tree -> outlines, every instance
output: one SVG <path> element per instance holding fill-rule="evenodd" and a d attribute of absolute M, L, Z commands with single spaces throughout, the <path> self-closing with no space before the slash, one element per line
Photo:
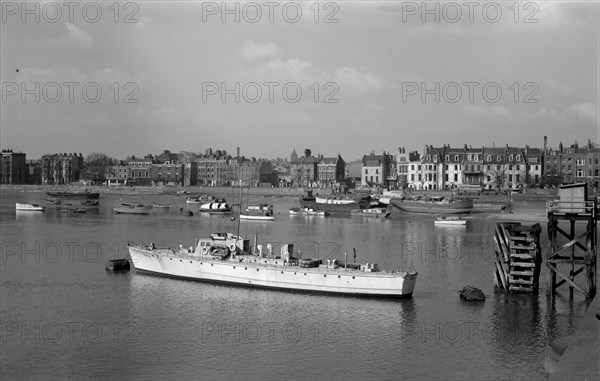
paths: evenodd
<path fill-rule="evenodd" d="M 493 183 L 495 188 L 499 191 L 500 191 L 506 180 L 507 175 L 507 171 L 506 166 L 502 165 L 496 165 L 496 166 L 492 168 L 490 174 L 491 174 Z"/>
<path fill-rule="evenodd" d="M 91 175 L 93 181 L 103 182 L 106 178 L 107 172 L 109 172 L 111 166 L 116 164 L 116 160 L 103 153 L 94 152 L 87 156 L 85 163 L 85 168 L 87 172 Z"/>

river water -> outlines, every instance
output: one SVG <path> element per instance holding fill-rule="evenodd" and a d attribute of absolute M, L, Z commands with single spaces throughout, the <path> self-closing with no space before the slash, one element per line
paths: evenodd
<path fill-rule="evenodd" d="M 15 212 L 15 202 L 44 201 L 44 193 L 2 192 L 0 202 L 0 232 L 2 248 L 0 303 L 2 332 L 0 358 L 1 380 L 20 379 L 204 379 L 243 380 L 326 379 L 336 380 L 427 379 L 487 380 L 548 379 L 544 366 L 546 346 L 556 337 L 572 333 L 586 309 L 582 296 L 559 296 L 552 302 L 546 298 L 546 269 L 542 269 L 540 295 L 493 294 L 493 233 L 498 220 L 484 214 L 472 214 L 466 227 L 433 227 L 433 216 L 397 215 L 391 220 L 356 217 L 320 217 L 290 216 L 287 211 L 299 203 L 292 197 L 252 197 L 248 200 L 268 202 L 275 205 L 276 222 L 233 222 L 228 218 L 185 213 L 188 207 L 181 196 L 103 196 L 100 209 L 84 214 L 60 214 L 60 207 L 49 205 L 44 213 Z M 382 269 L 418 270 L 419 274 L 413 298 L 404 300 L 383 300 L 249 289 L 137 274 L 133 271 L 119 274 L 104 271 L 107 260 L 127 257 L 126 243 L 134 242 L 173 247 L 193 245 L 194 239 L 213 232 L 238 231 L 252 241 L 257 233 L 260 244 L 271 243 L 277 252 L 282 243 L 294 242 L 304 257 L 344 259 L 344 251 L 352 258 L 355 248 L 358 262 L 377 262 Z M 111 209 L 121 200 L 168 203 L 173 207 L 146 216 L 116 215 Z M 468 284 L 483 289 L 487 299 L 482 304 L 461 301 L 456 291 Z M 542 204 L 531 203 L 516 206 L 521 211 L 541 212 Z M 543 221 L 542 248 L 547 244 L 546 226 Z"/>

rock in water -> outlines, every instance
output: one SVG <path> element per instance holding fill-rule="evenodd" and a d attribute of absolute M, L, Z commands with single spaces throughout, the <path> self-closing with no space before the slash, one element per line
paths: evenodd
<path fill-rule="evenodd" d="M 466 300 L 467 301 L 485 301 L 485 296 L 481 290 L 477 288 L 471 286 L 467 286 L 465 287 L 459 291 L 460 295 L 460 297 Z"/>

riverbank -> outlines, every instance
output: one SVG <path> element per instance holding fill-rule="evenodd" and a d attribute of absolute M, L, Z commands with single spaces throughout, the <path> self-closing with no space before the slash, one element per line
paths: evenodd
<path fill-rule="evenodd" d="M 133 187 L 125 186 L 96 186 L 74 185 L 0 185 L 0 192 L 4 191 L 11 192 L 53 192 L 58 191 L 81 192 L 89 191 L 104 194 L 135 195 L 144 195 L 155 194 L 174 195 L 181 191 L 187 191 L 190 196 L 194 196 L 206 194 L 224 197 L 240 194 L 240 188 L 226 187 L 191 186 L 187 187 L 165 186 L 137 186 Z M 241 188 L 242 195 L 262 196 L 301 196 L 304 192 L 304 188 L 291 188 L 253 187 L 251 188 Z M 327 195 L 332 193 L 332 189 L 325 188 L 321 189 L 315 189 L 315 194 Z"/>

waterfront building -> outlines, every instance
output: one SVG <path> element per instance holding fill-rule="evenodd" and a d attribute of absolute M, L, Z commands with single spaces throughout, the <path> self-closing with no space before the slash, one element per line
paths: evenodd
<path fill-rule="evenodd" d="M 26 160 L 26 184 L 42 184 L 42 167 L 41 160 Z"/>
<path fill-rule="evenodd" d="M 42 183 L 46 185 L 55 184 L 66 184 L 78 181 L 81 179 L 81 173 L 84 167 L 84 159 L 81 153 L 77 154 L 73 153 L 57 153 L 51 154 L 43 155 L 41 159 L 42 165 L 41 171 L 42 179 Z"/>
<path fill-rule="evenodd" d="M 462 167 L 463 169 L 463 177 L 462 184 L 470 186 L 481 187 L 483 182 L 484 148 L 473 148 L 470 146 L 464 145 L 464 159 Z"/>
<path fill-rule="evenodd" d="M 224 150 L 213 150 L 210 148 L 205 151 L 205 154 L 197 156 L 197 185 L 218 186 L 223 186 L 228 185 L 228 182 L 231 181 L 229 168 L 228 165 L 228 160 L 232 157 Z"/>
<path fill-rule="evenodd" d="M 396 158 L 385 151 L 380 155 L 375 155 L 374 151 L 368 155 L 364 155 L 362 161 L 361 182 L 363 186 L 380 186 L 386 188 L 397 187 L 397 173 Z"/>
<path fill-rule="evenodd" d="M 348 182 L 355 185 L 361 183 L 362 169 L 362 160 L 354 160 L 356 161 L 346 162 L 345 177 Z"/>
<path fill-rule="evenodd" d="M 336 186 L 336 183 L 343 182 L 345 175 L 345 162 L 338 153 L 338 157 L 321 158 L 317 165 L 317 182 L 319 187 L 326 188 L 332 188 Z"/>
<path fill-rule="evenodd" d="M 419 177 L 420 187 L 417 189 L 430 190 L 434 190 L 443 189 L 443 163 L 445 147 L 439 148 L 430 145 L 425 147 L 421 161 Z"/>
<path fill-rule="evenodd" d="M 26 184 L 26 179 L 27 171 L 26 154 L 21 152 L 17 153 L 10 150 L 2 150 L 2 160 L 0 168 L 0 182 L 3 184 Z"/>
<path fill-rule="evenodd" d="M 292 163 L 290 169 L 292 181 L 294 186 L 305 187 L 317 187 L 317 166 L 319 159 L 313 156 L 310 149 L 305 149 L 304 156 L 299 158 L 296 162 Z"/>
<path fill-rule="evenodd" d="M 443 164 L 444 168 L 443 175 L 443 189 L 453 189 L 459 187 L 459 185 L 463 184 L 463 164 L 466 160 L 466 149 L 458 148 L 452 148 L 448 145 L 443 153 L 444 157 Z"/>
<path fill-rule="evenodd" d="M 526 180 L 525 182 L 529 188 L 529 186 L 535 186 L 539 185 L 542 178 L 543 172 L 543 167 L 542 163 L 543 157 L 542 149 L 538 148 L 531 148 L 526 144 L 523 154 L 525 158 L 526 164 Z"/>
<path fill-rule="evenodd" d="M 184 172 L 184 164 L 178 162 L 164 161 L 165 162 L 152 163 L 150 168 L 150 175 L 152 179 L 153 184 L 158 185 L 183 185 Z"/>
<path fill-rule="evenodd" d="M 396 156 L 397 183 L 397 187 L 400 189 L 404 189 L 408 187 L 408 172 L 410 157 L 409 159 L 410 153 L 406 153 L 405 148 L 403 147 L 399 147 Z"/>

